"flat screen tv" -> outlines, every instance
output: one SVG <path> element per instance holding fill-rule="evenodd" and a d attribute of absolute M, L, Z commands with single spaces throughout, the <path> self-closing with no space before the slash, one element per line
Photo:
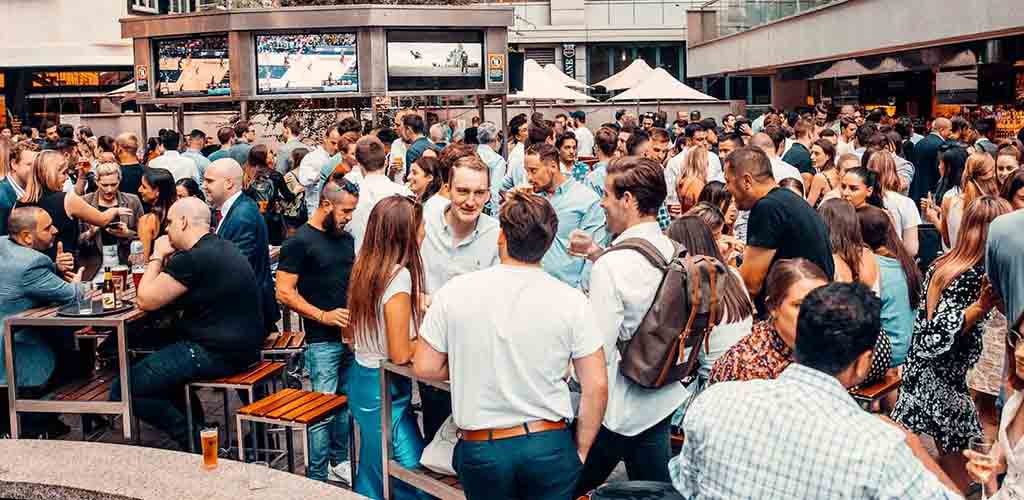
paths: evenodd
<path fill-rule="evenodd" d="M 228 51 L 228 37 L 225 33 L 184 38 L 160 39 L 155 41 L 155 49 L 158 66 L 156 83 L 157 97 L 188 97 L 230 95 L 230 81 Z"/>
<path fill-rule="evenodd" d="M 387 33 L 388 91 L 470 90 L 485 88 L 483 67 L 484 35 L 482 31 L 436 31 L 392 30 Z"/>
<path fill-rule="evenodd" d="M 257 34 L 255 38 L 257 71 L 257 93 L 262 95 L 305 93 L 332 93 L 359 92 L 356 33 L 311 33 L 306 34 Z"/>

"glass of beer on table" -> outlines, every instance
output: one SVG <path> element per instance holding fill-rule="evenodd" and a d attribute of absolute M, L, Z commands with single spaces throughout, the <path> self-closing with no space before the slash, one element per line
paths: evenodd
<path fill-rule="evenodd" d="M 203 469 L 210 470 L 216 468 L 218 460 L 218 429 L 215 427 L 208 427 L 201 430 L 200 434 L 203 459 Z"/>

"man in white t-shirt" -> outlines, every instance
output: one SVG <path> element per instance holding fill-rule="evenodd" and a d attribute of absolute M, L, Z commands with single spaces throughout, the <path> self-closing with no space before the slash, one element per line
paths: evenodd
<path fill-rule="evenodd" d="M 189 178 L 200 181 L 197 164 L 191 159 L 180 154 L 178 150 L 180 143 L 180 136 L 176 131 L 170 130 L 166 130 L 160 137 L 160 144 L 164 152 L 158 157 L 150 161 L 149 168 L 162 168 L 168 170 L 172 175 L 176 182 L 184 178 Z"/>
<path fill-rule="evenodd" d="M 707 133 L 703 126 L 698 123 L 690 123 L 684 130 L 686 145 L 681 152 L 670 159 L 665 170 L 665 176 L 667 192 L 667 203 L 672 204 L 677 204 L 679 200 L 676 191 L 676 185 L 683 170 L 688 149 L 697 146 L 708 148 Z M 724 182 L 724 175 L 720 159 L 718 155 L 708 150 L 708 168 L 707 181 L 715 181 Z"/>
<path fill-rule="evenodd" d="M 591 157 L 595 156 L 594 146 L 595 144 L 595 138 L 593 133 L 586 127 L 586 114 L 582 111 L 574 111 L 569 114 L 571 119 L 575 122 L 574 132 L 577 139 L 577 148 L 579 156 L 584 157 Z"/>
<path fill-rule="evenodd" d="M 372 210 L 381 199 L 393 195 L 412 196 L 411 191 L 405 186 L 394 182 L 386 174 L 386 155 L 383 144 L 375 135 L 361 137 L 356 144 L 356 159 L 362 168 L 364 177 L 359 184 L 359 202 L 350 222 L 347 226 L 347 231 L 353 236 L 357 255 L 361 250 L 363 238 Z"/>
<path fill-rule="evenodd" d="M 453 419 L 460 431 L 453 462 L 467 498 L 570 498 L 604 415 L 607 393 L 603 342 L 585 295 L 547 274 L 539 264 L 557 234 L 558 218 L 552 206 L 541 197 L 511 190 L 501 209 L 498 245 L 502 264 L 452 279 L 434 295 L 420 331 L 413 364 L 417 376 L 426 380 L 451 380 Z M 575 425 L 575 439 L 566 422 L 574 418 L 566 376 L 570 363 L 583 389 Z"/>

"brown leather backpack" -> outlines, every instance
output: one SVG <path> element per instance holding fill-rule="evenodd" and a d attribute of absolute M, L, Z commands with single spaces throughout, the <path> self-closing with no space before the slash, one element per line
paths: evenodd
<path fill-rule="evenodd" d="M 701 344 L 708 343 L 710 329 L 720 321 L 723 307 L 719 298 L 723 296 L 727 270 L 723 263 L 711 257 L 690 255 L 685 248 L 674 243 L 673 260 L 667 261 L 656 247 L 644 239 L 629 238 L 608 249 L 605 253 L 624 250 L 635 250 L 664 274 L 651 306 L 630 340 L 617 343 L 622 358 L 618 369 L 628 379 L 645 388 L 655 389 L 680 381 L 686 385 L 694 379 Z M 687 360 L 685 354 L 686 348 L 691 349 Z"/>

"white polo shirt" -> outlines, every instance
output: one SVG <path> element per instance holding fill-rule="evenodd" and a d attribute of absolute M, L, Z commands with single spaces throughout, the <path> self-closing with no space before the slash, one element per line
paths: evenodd
<path fill-rule="evenodd" d="M 394 195 L 411 196 L 411 191 L 403 185 L 394 182 L 382 171 L 366 174 L 359 184 L 359 193 L 357 207 L 353 213 L 351 221 L 346 225 L 346 229 L 354 238 L 355 248 L 357 255 L 361 248 L 363 239 L 368 223 L 370 215 L 377 202 L 386 197 Z"/>
<path fill-rule="evenodd" d="M 485 214 L 479 216 L 476 227 L 471 233 L 456 245 L 453 240 L 454 236 L 445 218 L 449 205 L 444 208 L 431 210 L 424 209 L 423 213 L 424 219 L 425 237 L 420 247 L 426 281 L 426 293 L 431 294 L 437 291 L 446 283 L 454 277 L 497 265 L 499 261 L 497 242 L 499 233 L 499 224 L 497 220 Z"/>
<path fill-rule="evenodd" d="M 474 430 L 515 426 L 532 420 L 568 420 L 574 417 L 568 386 L 564 380 L 570 361 L 591 355 L 603 347 L 600 334 L 589 305 L 583 294 L 549 275 L 542 268 L 500 265 L 453 278 L 435 294 L 420 330 L 420 337 L 438 352 L 447 353 L 451 381 L 453 420 L 460 429 Z"/>
<path fill-rule="evenodd" d="M 168 170 L 172 175 L 175 182 L 185 178 L 199 179 L 198 168 L 195 161 L 185 156 L 183 156 L 177 151 L 167 151 L 160 156 L 152 160 L 149 165 L 150 168 L 162 168 Z"/>

